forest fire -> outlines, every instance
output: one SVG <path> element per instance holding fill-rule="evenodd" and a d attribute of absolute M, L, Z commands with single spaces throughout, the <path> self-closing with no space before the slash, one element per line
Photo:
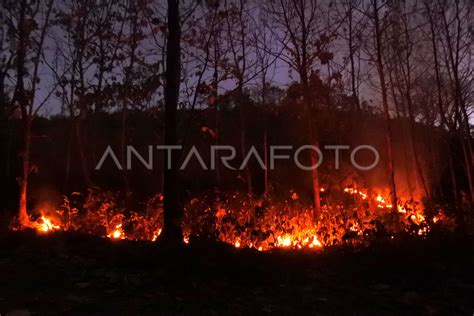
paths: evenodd
<path fill-rule="evenodd" d="M 236 248 L 253 248 L 259 251 L 266 251 L 274 248 L 295 249 L 320 249 L 327 246 L 345 243 L 360 243 L 378 229 L 375 224 L 392 211 L 392 205 L 386 202 L 387 198 L 380 192 L 370 194 L 364 189 L 347 187 L 342 191 L 350 201 L 333 205 L 325 204 L 317 222 L 312 219 L 312 208 L 303 206 L 299 201 L 299 195 L 292 190 L 287 201 L 264 201 L 255 197 L 235 194 L 211 203 L 207 198 L 191 199 L 185 209 L 185 219 L 183 225 L 184 243 L 189 244 L 192 236 L 201 237 L 215 236 L 218 240 L 232 245 Z M 126 212 L 108 197 L 107 202 L 99 201 L 105 198 L 105 193 L 90 192 L 81 210 L 70 206 L 70 201 L 66 198 L 61 210 L 56 211 L 53 216 L 43 215 L 34 222 L 34 227 L 38 232 L 45 233 L 56 231 L 74 231 L 85 232 L 117 240 L 141 240 L 156 241 L 162 232 L 162 195 L 158 195 L 148 202 L 146 212 Z M 398 231 L 412 232 L 414 235 L 423 236 L 429 233 L 430 227 L 423 210 L 416 201 L 400 199 L 397 207 L 399 219 L 395 226 Z M 440 210 L 430 221 L 434 224 L 448 220 Z M 329 189 L 322 189 L 321 192 L 328 193 Z"/>

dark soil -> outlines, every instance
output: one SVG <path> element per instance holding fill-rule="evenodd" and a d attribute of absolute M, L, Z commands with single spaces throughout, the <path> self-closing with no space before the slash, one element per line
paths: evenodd
<path fill-rule="evenodd" d="M 216 314 L 247 315 L 260 314 L 378 315 L 383 314 L 474 315 L 474 243 L 471 238 L 454 235 L 448 235 L 426 238 L 403 236 L 390 240 L 381 240 L 363 249 L 343 247 L 327 249 L 318 253 L 313 252 L 277 250 L 263 253 L 247 249 L 237 250 L 229 246 L 210 242 L 193 240 L 184 249 L 171 251 L 148 242 L 114 241 L 97 237 L 66 233 L 39 235 L 33 232 L 4 232 L 0 237 L 0 315 L 47 315 L 51 314 L 98 315 Z"/>

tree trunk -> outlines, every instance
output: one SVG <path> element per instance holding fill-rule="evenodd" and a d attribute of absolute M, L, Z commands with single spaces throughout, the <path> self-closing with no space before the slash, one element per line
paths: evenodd
<path fill-rule="evenodd" d="M 92 182 L 90 177 L 88 165 L 87 160 L 84 149 L 84 143 L 82 137 L 81 124 L 81 120 L 80 113 L 79 115 L 75 120 L 75 135 L 78 153 L 79 153 L 80 164 L 83 177 L 84 185 L 85 183 L 86 187 L 92 187 Z"/>
<path fill-rule="evenodd" d="M 430 198 L 430 193 L 427 186 L 423 173 L 419 159 L 419 154 L 417 148 L 415 136 L 415 126 L 413 108 L 410 92 L 408 89 L 406 94 L 408 109 L 409 117 L 410 135 L 415 164 L 418 173 L 423 189 L 424 193 L 427 198 Z"/>
<path fill-rule="evenodd" d="M 23 142 L 22 161 L 23 159 L 22 168 L 22 177 L 20 181 L 20 192 L 19 215 L 19 219 L 21 224 L 26 227 L 32 227 L 32 223 L 29 218 L 27 211 L 27 196 L 28 178 L 30 171 L 30 161 L 29 154 L 30 156 L 31 133 L 31 121 L 27 119 L 25 128 L 23 132 Z"/>
<path fill-rule="evenodd" d="M 217 32 L 218 31 L 214 30 L 214 68 L 213 77 L 214 85 L 213 90 L 215 113 L 215 145 L 219 147 L 219 139 L 220 135 L 219 126 L 219 103 L 218 99 L 219 95 L 218 93 L 219 85 L 218 66 L 219 60 L 219 50 Z M 217 187 L 219 187 L 221 182 L 220 171 L 219 164 L 216 163 L 215 171 L 216 183 Z"/>
<path fill-rule="evenodd" d="M 381 37 L 382 35 L 379 22 L 379 9 L 377 4 L 377 0 L 373 0 L 373 6 L 374 20 L 376 48 L 377 61 L 377 68 L 379 76 L 382 95 L 382 102 L 386 124 L 386 143 L 387 149 L 388 169 L 387 169 L 391 191 L 391 196 L 392 208 L 395 212 L 397 209 L 397 196 L 394 172 L 393 145 L 393 140 L 390 116 L 388 105 L 387 90 L 385 79 L 384 68 L 382 56 L 382 41 Z"/>
<path fill-rule="evenodd" d="M 127 106 L 126 95 L 123 101 L 121 117 L 121 122 L 120 145 L 120 158 L 123 169 L 121 173 L 123 183 L 123 187 L 125 192 L 125 196 L 128 197 L 130 192 L 130 187 L 128 178 L 128 174 L 126 166 L 127 166 L 126 151 L 127 143 L 126 145 L 127 131 Z M 127 90 L 127 87 L 124 88 Z"/>
<path fill-rule="evenodd" d="M 349 53 L 351 72 L 351 85 L 353 102 L 355 102 L 356 108 L 359 113 L 361 110 L 359 97 L 357 91 L 356 80 L 356 76 L 354 56 L 354 45 L 353 40 L 354 42 L 353 35 L 353 10 L 352 3 L 349 3 L 350 8 L 349 10 L 348 17 L 349 25 L 348 29 L 349 35 L 348 43 L 349 47 Z"/>
<path fill-rule="evenodd" d="M 29 158 L 31 134 L 31 122 L 29 117 L 29 113 L 27 105 L 28 101 L 25 94 L 24 83 L 24 78 L 27 44 L 28 36 L 25 29 L 25 18 L 27 6 L 26 0 L 21 0 L 20 13 L 18 25 L 18 39 L 16 63 L 17 81 L 13 98 L 13 103 L 18 102 L 21 112 L 23 127 L 23 135 L 22 139 L 23 143 L 22 158 L 22 176 L 20 182 L 19 215 L 20 223 L 24 226 L 31 227 L 32 225 L 27 212 L 27 194 L 28 178 L 30 170 L 30 162 Z"/>
<path fill-rule="evenodd" d="M 122 98 L 121 137 L 120 140 L 120 151 L 122 166 L 128 166 L 127 165 L 126 156 L 127 146 L 126 142 L 127 138 L 127 129 L 128 109 L 129 89 L 130 91 L 131 78 L 133 74 L 133 68 L 135 65 L 136 54 L 136 50 L 138 45 L 137 40 L 137 17 L 136 12 L 131 14 L 133 18 L 130 28 L 132 29 L 131 37 L 132 37 L 130 56 L 130 62 L 127 68 L 125 66 L 124 91 Z M 126 167 L 124 167 L 122 171 L 122 177 L 125 193 L 125 199 L 128 200 L 131 195 L 130 183 L 129 178 L 128 171 Z M 129 10 L 133 10 L 132 6 Z"/>
<path fill-rule="evenodd" d="M 391 68 L 388 69 L 389 75 L 389 80 L 391 91 L 392 96 L 396 110 L 396 114 L 401 126 L 403 126 L 404 121 L 402 119 L 406 119 L 406 113 L 404 104 L 399 104 L 397 99 L 397 95 L 394 87 L 394 83 Z M 412 176 L 410 172 L 409 165 L 409 150 L 403 150 L 404 168 L 406 181 L 410 198 L 413 198 L 413 189 L 411 181 Z M 403 129 L 403 147 L 407 147 L 405 142 L 407 137 L 405 134 L 406 129 L 402 127 Z M 403 118 L 401 114 L 401 113 L 403 113 Z M 402 111 L 399 109 L 402 108 Z"/>
<path fill-rule="evenodd" d="M 168 0 L 168 34 L 166 58 L 165 86 L 164 90 L 165 108 L 165 129 L 164 134 L 165 142 L 165 146 L 173 146 L 177 144 L 177 133 L 176 128 L 177 122 L 177 109 L 179 96 L 181 64 L 180 55 L 180 40 L 181 34 L 179 16 L 179 0 Z M 168 162 L 168 155 L 165 155 L 164 164 L 163 187 L 164 185 L 164 224 L 162 238 L 168 245 L 177 246 L 182 243 L 182 230 L 181 226 L 182 212 L 178 202 L 177 191 L 177 183 L 178 171 L 176 150 L 173 150 L 170 159 L 171 168 L 167 168 Z"/>
<path fill-rule="evenodd" d="M 313 216 L 313 220 L 316 222 L 320 213 L 321 208 L 320 193 L 320 188 L 318 172 L 317 167 L 312 169 L 312 179 L 313 197 L 314 211 Z M 318 148 L 319 148 L 319 143 L 314 135 L 312 125 L 311 118 L 308 118 L 309 122 L 310 130 L 309 128 L 310 140 L 310 144 Z M 318 159 L 317 159 L 315 151 L 311 150 L 311 165 L 316 166 Z"/>
<path fill-rule="evenodd" d="M 245 103 L 243 99 L 243 94 L 242 83 L 239 83 L 238 93 L 239 107 L 240 129 L 240 138 L 241 154 L 242 162 L 245 158 L 247 153 L 246 140 L 246 131 L 245 108 Z M 252 179 L 248 162 L 244 169 L 245 175 L 245 180 L 247 189 L 247 193 L 251 194 L 253 190 L 252 183 Z"/>
<path fill-rule="evenodd" d="M 459 201 L 458 196 L 457 183 L 454 168 L 452 154 L 452 152 L 449 147 L 449 143 L 447 144 L 448 150 L 448 159 L 449 163 L 450 175 L 452 186 L 453 197 L 455 202 L 455 209 L 458 210 L 459 208 Z"/>
<path fill-rule="evenodd" d="M 313 128 L 312 111 L 311 100 L 308 81 L 307 77 L 303 76 L 305 110 L 307 119 L 309 141 L 310 145 L 314 146 L 319 148 L 319 143 L 315 132 Z M 320 213 L 321 206 L 320 197 L 320 188 L 318 172 L 316 167 L 311 170 L 311 175 L 313 195 L 313 202 L 314 208 L 313 217 L 313 221 L 316 222 Z M 317 159 L 315 151 L 311 150 L 310 153 L 310 157 L 311 165 L 314 166 L 317 164 L 318 159 Z"/>
<path fill-rule="evenodd" d="M 264 121 L 263 119 L 264 129 L 263 141 L 264 149 L 264 196 L 268 195 L 268 177 L 269 173 L 268 166 L 268 130 L 267 132 L 268 126 L 268 115 L 266 105 L 266 72 L 264 66 L 264 62 L 262 58 L 262 70 L 261 68 L 262 74 L 262 103 L 264 115 Z"/>
<path fill-rule="evenodd" d="M 71 170 L 71 155 L 73 139 L 73 134 L 74 126 L 72 125 L 69 129 L 68 141 L 67 143 L 66 164 L 65 168 L 64 187 L 63 185 L 64 192 L 68 192 L 69 190 L 70 168 Z M 64 127 L 67 128 L 67 127 L 68 126 Z"/>

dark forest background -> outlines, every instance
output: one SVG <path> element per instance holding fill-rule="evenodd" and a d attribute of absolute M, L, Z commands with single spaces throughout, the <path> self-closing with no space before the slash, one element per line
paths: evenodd
<path fill-rule="evenodd" d="M 374 112 L 371 108 L 358 111 L 347 105 L 324 110 L 319 113 L 320 145 L 350 145 L 350 150 L 341 151 L 339 171 L 335 169 L 334 150 L 322 150 L 324 159 L 320 169 L 321 184 L 325 188 L 333 188 L 341 192 L 344 188 L 355 184 L 383 189 L 387 188 L 384 122 L 381 113 Z M 72 133 L 70 119 L 54 116 L 49 118 L 38 117 L 33 124 L 35 132 L 31 155 L 36 170 L 31 178 L 31 204 L 53 199 L 59 204 L 63 194 L 87 191 L 90 185 L 86 183 L 80 155 Z M 121 113 L 94 113 L 84 125 L 84 148 L 88 175 L 94 186 L 104 189 L 122 191 L 131 190 L 137 203 L 162 190 L 163 151 L 153 150 L 153 170 L 148 170 L 136 157 L 132 157 L 132 171 L 120 171 L 109 156 L 100 171 L 94 169 L 109 145 L 118 157 L 120 147 Z M 277 105 L 261 105 L 250 100 L 246 107 L 246 126 L 248 146 L 254 146 L 264 160 L 264 133 L 268 133 L 267 145 L 290 145 L 296 148 L 306 144 L 301 128 L 303 118 L 293 104 L 285 106 L 285 98 Z M 423 158 L 422 163 L 434 199 L 439 202 L 453 202 L 451 175 L 448 154 L 459 154 L 460 149 L 456 138 L 451 138 L 441 130 L 417 123 L 416 130 L 417 145 Z M 220 168 L 220 178 L 216 179 L 216 171 L 202 169 L 194 158 L 188 167 L 180 173 L 181 197 L 188 198 L 191 192 L 195 194 L 208 192 L 217 187 L 224 191 L 247 191 L 243 171 Z M 163 111 L 131 111 L 128 115 L 126 144 L 134 147 L 144 159 L 148 162 L 148 146 L 162 145 Z M 18 154 L 21 144 L 21 126 L 19 121 L 13 121 L 2 135 L 9 151 L 2 155 L 2 164 L 9 167 L 2 170 L 7 186 L 1 193 L 7 209 L 14 210 L 17 206 L 17 200 L 10 197 L 19 195 L 17 176 L 21 171 L 21 160 Z M 308 202 L 311 198 L 311 182 L 307 171 L 300 170 L 293 161 L 294 150 L 285 152 L 291 156 L 288 161 L 277 161 L 275 170 L 269 170 L 269 190 L 272 194 L 288 196 L 290 190 L 296 191 Z M 181 130 L 189 129 L 181 159 L 181 163 L 192 145 L 196 147 L 209 168 L 210 146 L 215 145 L 215 136 L 205 128 L 214 124 L 215 116 L 212 110 L 179 111 L 179 120 L 189 125 Z M 398 169 L 396 179 L 400 194 L 406 198 L 420 195 L 411 171 L 413 167 L 406 146 L 404 131 L 408 123 L 405 118 L 393 120 L 394 132 L 395 164 Z M 224 103 L 218 117 L 223 127 L 220 132 L 220 144 L 239 148 L 239 122 L 235 120 L 237 109 Z M 361 144 L 369 144 L 379 150 L 380 162 L 374 170 L 362 171 L 355 169 L 350 162 L 350 151 Z M 265 192 L 264 171 L 253 158 L 250 163 L 253 193 L 261 194 Z M 456 180 L 462 190 L 467 190 L 464 171 L 460 164 L 456 164 L 454 171 Z M 372 164 L 374 156 L 369 152 L 362 150 L 357 156 L 357 161 L 362 165 Z M 242 160 L 238 155 L 231 164 L 237 168 Z M 311 164 L 302 154 L 302 160 L 306 165 Z M 124 172 L 127 179 L 124 183 Z"/>

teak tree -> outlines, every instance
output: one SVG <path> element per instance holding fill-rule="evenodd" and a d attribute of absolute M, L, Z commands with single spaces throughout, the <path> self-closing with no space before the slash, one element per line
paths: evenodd
<path fill-rule="evenodd" d="M 379 79 L 380 88 L 381 92 L 382 104 L 386 127 L 386 136 L 387 158 L 388 162 L 387 167 L 388 179 L 391 191 L 391 200 L 394 211 L 397 211 L 397 193 L 395 179 L 395 172 L 393 152 L 393 135 L 390 112 L 388 102 L 388 90 L 386 81 L 385 66 L 383 57 L 384 55 L 384 48 L 383 44 L 384 38 L 384 28 L 381 14 L 384 4 L 380 4 L 377 0 L 371 0 L 370 4 L 371 8 L 369 12 L 369 18 L 373 26 L 373 43 L 372 58 L 375 63 Z"/>
<path fill-rule="evenodd" d="M 16 68 L 16 79 L 12 101 L 14 107 L 18 108 L 21 114 L 22 128 L 22 149 L 21 153 L 22 163 L 22 173 L 20 179 L 19 212 L 19 219 L 22 225 L 27 226 L 32 226 L 27 210 L 28 182 L 30 173 L 37 168 L 31 161 L 32 124 L 39 111 L 44 105 L 54 91 L 54 88 L 50 90 L 43 99 L 39 103 L 36 97 L 37 86 L 41 79 L 39 75 L 39 69 L 43 56 L 44 45 L 48 29 L 50 25 L 50 20 L 53 4 L 53 0 L 45 2 L 39 1 L 35 3 L 23 0 L 16 3 L 10 3 L 9 9 L 16 13 L 11 15 L 12 19 L 10 23 L 12 33 L 17 37 L 15 68 Z"/>
<path fill-rule="evenodd" d="M 314 114 L 317 107 L 311 96 L 313 87 L 311 85 L 312 77 L 317 75 L 315 67 L 319 64 L 327 64 L 333 56 L 327 50 L 329 44 L 331 39 L 327 34 L 327 30 L 322 29 L 318 19 L 321 15 L 321 4 L 315 0 L 281 0 L 277 1 L 269 1 L 267 5 L 266 9 L 272 17 L 275 37 L 279 39 L 285 50 L 285 53 L 281 55 L 281 59 L 288 64 L 290 68 L 297 72 L 302 93 L 306 123 L 308 141 L 311 146 L 319 147 L 317 128 L 317 118 Z M 316 221 L 321 208 L 319 175 L 316 166 L 319 158 L 315 150 L 310 150 L 310 160 L 313 167 L 311 171 L 314 212 L 313 216 Z"/>

